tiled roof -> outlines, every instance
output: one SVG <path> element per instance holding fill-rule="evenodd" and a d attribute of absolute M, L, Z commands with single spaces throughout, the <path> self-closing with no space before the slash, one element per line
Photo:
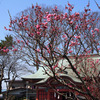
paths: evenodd
<path fill-rule="evenodd" d="M 26 76 L 22 77 L 22 79 L 44 79 L 47 75 L 45 73 L 43 68 L 41 66 L 38 71 L 34 74 L 33 74 Z"/>
<path fill-rule="evenodd" d="M 69 65 L 68 61 L 64 59 L 62 59 L 58 61 L 58 67 L 55 68 L 55 72 L 59 74 L 61 76 L 69 77 L 69 78 L 75 82 L 81 83 L 81 82 L 77 77 L 75 73 L 73 71 Z M 48 68 L 45 64 L 42 64 L 38 71 L 34 74 L 29 75 L 21 78 L 26 79 L 33 79 L 31 80 L 38 79 L 43 79 L 35 84 L 38 84 L 43 83 L 47 81 L 50 77 L 50 76 L 53 77 L 53 73 L 49 71 L 51 70 L 49 69 Z M 94 56 L 91 57 L 95 60 L 96 59 L 100 59 L 100 56 L 98 55 Z M 65 69 L 63 70 L 67 73 L 61 72 L 63 73 L 59 72 L 59 68 Z M 71 61 L 74 65 L 75 61 L 72 59 L 71 60 Z M 45 75 L 45 70 L 49 75 L 50 75 L 49 77 L 46 73 Z M 83 73 L 79 74 L 83 77 L 84 77 Z M 98 68 L 98 71 L 100 71 L 100 65 Z M 45 61 L 44 63 L 46 63 Z"/>

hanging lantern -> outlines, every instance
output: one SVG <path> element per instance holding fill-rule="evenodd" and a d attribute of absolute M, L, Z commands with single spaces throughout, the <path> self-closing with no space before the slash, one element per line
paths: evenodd
<path fill-rule="evenodd" d="M 67 94 L 66 92 L 65 99 L 67 99 Z"/>
<path fill-rule="evenodd" d="M 60 95 L 58 95 L 58 99 L 60 99 Z"/>
<path fill-rule="evenodd" d="M 54 92 L 54 97 L 56 97 L 56 92 Z"/>
<path fill-rule="evenodd" d="M 66 94 L 65 99 L 67 99 L 67 95 Z"/>
<path fill-rule="evenodd" d="M 71 92 L 69 92 L 69 96 L 71 97 Z"/>

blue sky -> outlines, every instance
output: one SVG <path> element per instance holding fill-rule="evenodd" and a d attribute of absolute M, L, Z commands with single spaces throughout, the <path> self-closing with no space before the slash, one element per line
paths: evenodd
<path fill-rule="evenodd" d="M 67 5 L 68 0 L 0 0 L 0 40 L 4 39 L 4 38 L 7 34 L 11 34 L 9 33 L 11 32 L 5 31 L 4 26 L 6 26 L 6 28 L 9 24 L 9 17 L 8 10 L 9 10 L 12 17 L 16 16 L 16 14 L 23 10 L 28 8 L 29 6 L 30 8 L 33 3 L 35 5 L 37 3 L 40 5 L 48 5 L 46 6 L 51 5 L 59 5 L 63 7 L 65 7 L 65 5 Z M 69 0 L 69 3 L 73 4 L 75 8 L 74 9 L 75 12 L 79 11 L 81 12 L 84 8 L 88 2 L 88 0 Z M 94 1 L 95 0 L 90 0 L 90 8 L 94 11 L 100 11 L 97 7 Z M 97 0 L 98 4 L 100 4 L 100 0 Z"/>

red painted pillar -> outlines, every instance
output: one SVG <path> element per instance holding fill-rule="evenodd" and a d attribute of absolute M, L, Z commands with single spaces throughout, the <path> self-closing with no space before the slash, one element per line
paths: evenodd
<path fill-rule="evenodd" d="M 36 100 L 38 100 L 38 89 L 36 92 Z"/>
<path fill-rule="evenodd" d="M 48 90 L 47 95 L 47 100 L 50 100 L 50 90 Z"/>

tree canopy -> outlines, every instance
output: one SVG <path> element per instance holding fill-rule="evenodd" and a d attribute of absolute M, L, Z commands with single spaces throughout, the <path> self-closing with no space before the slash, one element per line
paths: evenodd
<path fill-rule="evenodd" d="M 97 61 L 91 60 L 91 55 L 98 54 L 99 56 L 100 48 L 100 36 L 99 38 L 100 31 L 98 26 L 99 24 L 99 19 L 100 18 L 96 17 L 94 19 L 95 13 L 91 13 L 91 9 L 89 8 L 89 4 L 85 7 L 84 11 L 81 15 L 79 12 L 72 13 L 72 12 L 74 8 L 69 2 L 67 6 L 65 6 L 65 11 L 67 12 L 60 12 L 59 14 L 59 10 L 56 5 L 52 10 L 51 12 L 44 10 L 42 10 L 41 6 L 36 5 L 36 6 L 32 5 L 32 8 L 30 12 L 25 14 L 26 13 L 22 13 L 22 15 L 14 20 L 11 18 L 9 29 L 6 29 L 14 32 L 16 36 L 16 42 L 18 45 L 17 49 L 21 51 L 25 56 L 24 60 L 28 63 L 30 63 L 37 67 L 37 70 L 41 63 L 42 63 L 51 70 L 52 73 L 54 78 L 59 81 L 61 79 L 63 79 L 56 73 L 55 69 L 56 67 L 65 72 L 63 68 L 62 69 L 58 66 L 57 62 L 61 59 L 66 59 L 68 62 L 70 67 L 82 83 L 83 86 L 80 89 L 72 85 L 68 84 L 64 81 L 60 81 L 63 85 L 65 85 L 71 89 L 83 94 L 84 95 L 88 95 L 90 100 L 99 100 L 100 96 L 99 91 L 100 93 L 99 84 L 99 73 L 97 70 L 96 63 L 98 63 L 99 68 L 99 59 L 95 60 Z M 81 77 L 80 73 L 83 69 L 84 75 L 84 77 Z M 85 62 L 86 63 L 90 66 L 90 68 L 86 68 Z M 92 76 L 88 76 L 87 71 L 90 71 L 91 75 Z M 71 60 L 71 59 L 74 59 L 74 65 Z M 47 64 L 43 62 L 43 60 L 47 62 Z M 92 72 L 91 69 L 95 69 Z M 49 75 L 51 74 L 49 73 L 45 73 Z M 94 76 L 94 73 L 96 73 L 96 76 Z M 95 94 L 93 90 L 97 91 L 95 92 Z M 83 64 L 81 63 L 84 62 Z"/>

